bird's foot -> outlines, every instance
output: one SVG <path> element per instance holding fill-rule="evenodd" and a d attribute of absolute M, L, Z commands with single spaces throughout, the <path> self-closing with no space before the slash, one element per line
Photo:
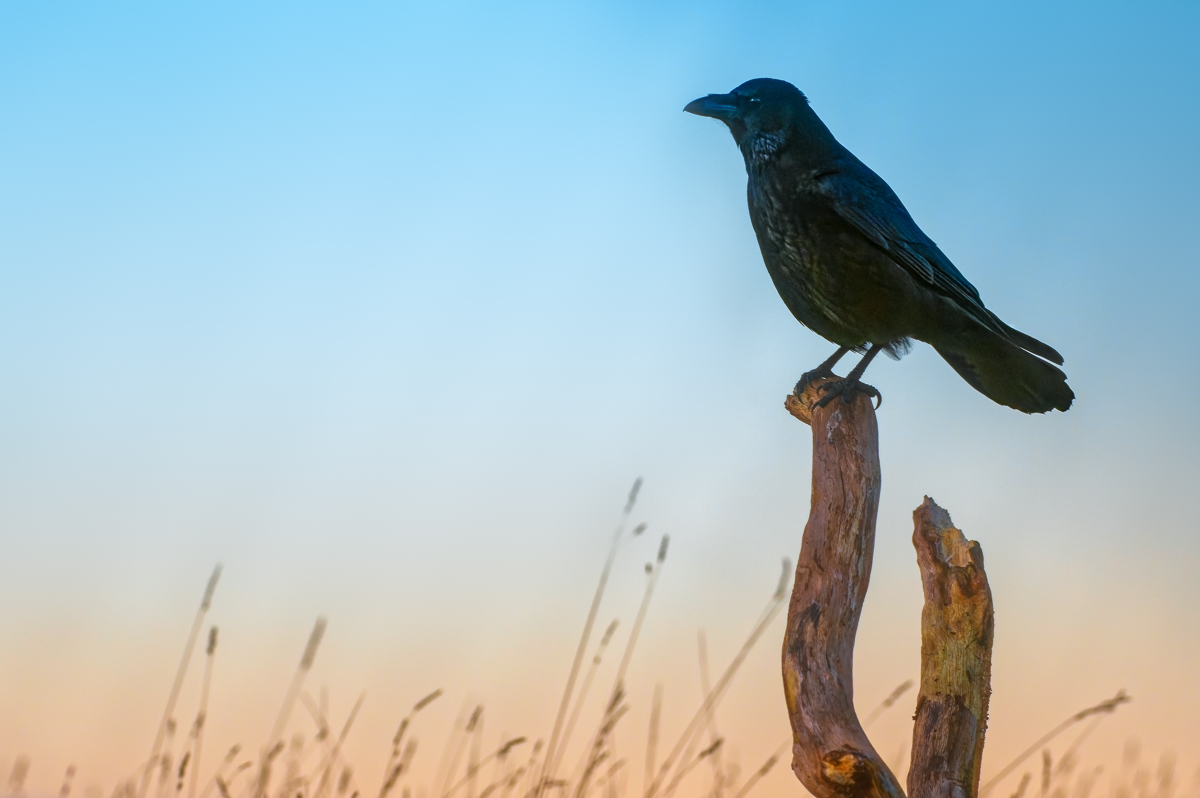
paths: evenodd
<path fill-rule="evenodd" d="M 836 397 L 841 397 L 843 403 L 847 403 L 852 400 L 855 394 L 862 393 L 876 400 L 875 406 L 876 410 L 882 403 L 882 398 L 880 392 L 872 386 L 861 382 L 857 379 L 846 378 L 826 383 L 819 388 L 822 394 L 821 398 L 815 402 L 815 407 L 825 407 Z"/>
<path fill-rule="evenodd" d="M 831 368 L 817 367 L 819 368 L 804 372 L 796 384 L 794 390 L 794 395 L 798 398 L 802 396 L 805 389 L 820 379 L 831 377 L 833 373 Z"/>

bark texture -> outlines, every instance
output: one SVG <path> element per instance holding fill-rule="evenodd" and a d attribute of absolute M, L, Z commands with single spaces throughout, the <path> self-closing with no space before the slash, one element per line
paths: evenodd
<path fill-rule="evenodd" d="M 865 736 L 853 706 L 853 651 L 858 622 L 870 578 L 880 486 L 876 415 L 869 399 L 862 394 L 845 404 L 839 397 L 824 408 L 814 407 L 821 382 L 786 400 L 786 409 L 813 428 L 812 500 L 796 571 L 783 648 L 783 678 L 793 737 L 793 772 L 816 798 L 903 798 L 905 792 Z M 993 624 L 992 605 L 979 544 L 966 540 L 944 511 L 928 498 L 914 513 L 914 538 L 926 601 L 922 616 L 922 674 L 908 787 L 912 798 L 972 798 L 976 795 L 990 690 L 990 662 Z"/>
<path fill-rule="evenodd" d="M 994 625 L 992 599 L 984 568 L 982 550 L 977 542 L 968 540 L 953 525 L 949 514 L 928 497 L 914 512 L 914 542 L 926 600 L 922 614 L 922 674 L 914 728 L 912 764 L 908 781 L 909 795 L 925 798 L 970 798 L 977 795 L 990 694 L 991 655 Z"/>
<path fill-rule="evenodd" d="M 793 772 L 816 798 L 854 797 L 903 798 L 903 790 L 865 735 L 854 710 L 852 669 L 855 634 L 870 575 L 880 486 L 876 417 L 869 398 L 859 393 L 847 404 L 838 398 L 824 408 L 814 407 L 817 386 L 811 386 L 801 398 L 791 397 L 786 408 L 804 421 L 807 414 L 813 434 L 812 503 L 798 560 L 783 649 L 784 688 L 793 732 Z"/>

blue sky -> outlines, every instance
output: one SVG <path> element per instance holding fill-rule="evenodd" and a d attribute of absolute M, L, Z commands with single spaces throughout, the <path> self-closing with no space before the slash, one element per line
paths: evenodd
<path fill-rule="evenodd" d="M 868 372 L 886 398 L 880 416 L 885 484 L 875 582 L 862 636 L 900 654 L 863 661 L 860 678 L 879 695 L 914 671 L 919 589 L 908 541 L 909 512 L 929 492 L 986 551 L 999 610 L 994 746 L 1019 750 L 1022 730 L 1038 730 L 1122 685 L 1145 696 L 1125 728 L 1197 745 L 1200 692 L 1194 683 L 1163 689 L 1200 654 L 1200 541 L 1195 520 L 1197 355 L 1190 343 L 1199 283 L 1194 236 L 1200 204 L 1198 7 L 1187 3 L 870 4 L 152 4 L 5 5 L 0 22 L 0 530 L 14 569 L 0 585 L 0 634 L 17 642 L 1 663 L 0 710 L 24 724 L 0 735 L 0 766 L 22 746 L 47 749 L 64 709 L 31 709 L 20 695 L 44 688 L 102 718 L 146 680 L 164 694 L 177 637 L 213 561 L 225 562 L 226 628 L 243 630 L 244 690 L 257 683 L 255 644 L 290 650 L 317 612 L 327 612 L 345 653 L 327 677 L 353 691 L 401 662 L 432 679 L 444 672 L 490 695 L 461 659 L 463 650 L 517 650 L 531 640 L 568 653 L 615 513 L 633 476 L 644 474 L 646 520 L 675 539 L 644 681 L 663 663 L 690 662 L 693 629 L 747 626 L 798 538 L 807 504 L 808 434 L 780 409 L 791 383 L 833 349 L 792 320 L 770 286 L 746 216 L 741 158 L 721 125 L 681 113 L 686 101 L 764 75 L 794 81 L 840 140 L 889 182 L 921 225 L 1007 321 L 1059 348 L 1078 402 L 1068 414 L 1031 418 L 988 403 L 927 348 Z M 773 701 L 773 651 L 765 652 L 756 707 Z M 113 686 L 94 696 L 66 660 Z M 132 671 L 112 638 L 147 658 Z M 80 720 L 73 751 L 97 736 Z"/>

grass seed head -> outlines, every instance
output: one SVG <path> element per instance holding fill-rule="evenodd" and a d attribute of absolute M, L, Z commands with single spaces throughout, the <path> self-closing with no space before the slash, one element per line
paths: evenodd
<path fill-rule="evenodd" d="M 318 617 L 315 623 L 309 639 L 304 650 L 299 668 L 306 671 L 311 668 L 320 644 L 326 629 L 327 621 L 324 617 Z"/>
<path fill-rule="evenodd" d="M 206 586 L 201 603 L 201 611 L 207 612 L 210 608 L 213 595 L 223 568 L 219 562 L 215 567 Z"/>
<path fill-rule="evenodd" d="M 424 708 L 443 694 L 443 690 L 438 688 L 417 702 L 413 707 L 412 712 L 415 713 Z"/>
<path fill-rule="evenodd" d="M 629 494 L 627 500 L 624 510 L 625 515 L 628 515 L 632 510 L 635 505 L 644 480 L 639 476 L 634 482 Z"/>
<path fill-rule="evenodd" d="M 607 628 L 601 640 L 601 647 L 607 646 L 614 634 L 618 626 L 618 619 L 614 619 Z"/>

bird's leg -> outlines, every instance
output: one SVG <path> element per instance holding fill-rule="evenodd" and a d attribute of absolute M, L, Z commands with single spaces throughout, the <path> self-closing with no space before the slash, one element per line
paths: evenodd
<path fill-rule="evenodd" d="M 819 407 L 824 407 L 832 401 L 835 396 L 841 396 L 843 402 L 847 402 L 853 397 L 854 393 L 860 392 L 878 400 L 876 408 L 882 403 L 880 392 L 872 386 L 859 382 L 870 362 L 882 351 L 884 347 L 874 343 L 861 360 L 849 373 L 844 379 L 824 384 L 820 388 L 823 394 L 821 398 L 814 404 Z"/>
<path fill-rule="evenodd" d="M 814 369 L 803 373 L 794 390 L 795 397 L 800 397 L 807 386 L 819 379 L 831 376 L 833 368 L 842 357 L 849 351 L 849 347 L 842 346 L 830 357 Z"/>

